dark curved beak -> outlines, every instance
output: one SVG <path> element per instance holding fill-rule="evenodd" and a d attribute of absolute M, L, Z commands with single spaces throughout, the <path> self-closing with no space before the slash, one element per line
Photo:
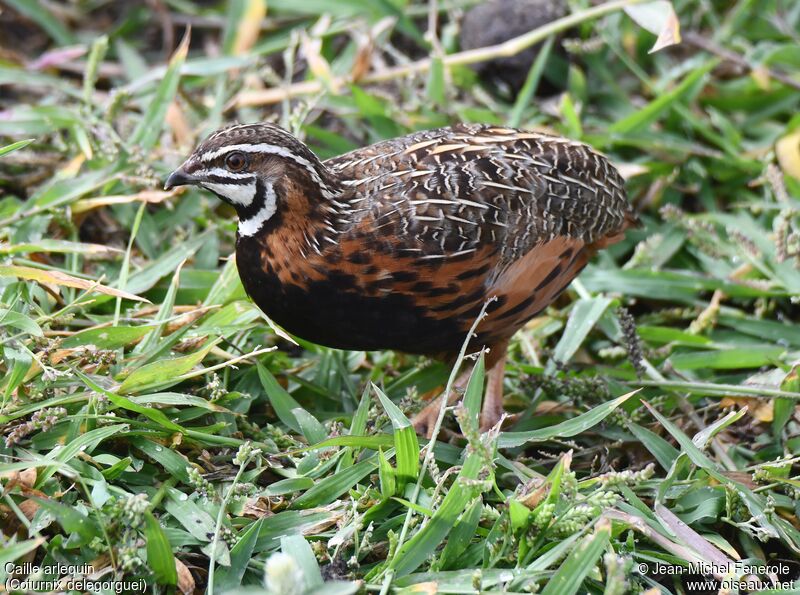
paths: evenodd
<path fill-rule="evenodd" d="M 199 179 L 191 174 L 187 174 L 182 168 L 178 168 L 170 174 L 165 183 L 164 189 L 169 190 L 179 186 L 190 185 L 199 183 Z"/>

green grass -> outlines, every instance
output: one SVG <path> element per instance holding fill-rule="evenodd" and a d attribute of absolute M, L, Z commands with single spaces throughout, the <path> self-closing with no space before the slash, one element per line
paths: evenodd
<path fill-rule="evenodd" d="M 800 347 L 800 147 L 800 6 L 788 0 L 674 0 L 685 43 L 649 55 L 656 38 L 613 5 L 587 10 L 588 2 L 572 2 L 571 28 L 545 51 L 516 102 L 481 84 L 458 52 L 455 17 L 465 1 L 439 1 L 441 59 L 430 49 L 428 3 L 359 0 L 270 2 L 266 28 L 258 33 L 259 1 L 236 0 L 228 9 L 177 0 L 161 2 L 176 23 L 194 22 L 191 39 L 176 25 L 174 40 L 147 4 L 70 2 L 67 14 L 44 4 L 8 0 L 29 40 L 0 58 L 0 430 L 0 580 L 26 577 L 5 564 L 90 564 L 103 579 L 143 581 L 152 592 L 231 592 L 243 586 L 274 595 L 369 593 L 571 593 L 699 592 L 688 575 L 656 575 L 656 563 L 680 566 L 692 562 L 784 565 L 783 588 L 799 573 Z M 204 191 L 161 192 L 163 181 L 203 134 L 226 122 L 271 119 L 300 134 L 325 158 L 377 140 L 463 120 L 552 130 L 590 143 L 621 167 L 645 226 L 596 258 L 566 294 L 514 338 L 506 377 L 506 408 L 519 417 L 501 432 L 478 433 L 483 359 L 460 358 L 457 367 L 474 370 L 461 406 L 445 412 L 435 444 L 416 436 L 408 423 L 425 396 L 452 382 L 456 372 L 439 363 L 395 353 L 347 353 L 282 338 L 244 294 L 232 259 L 236 217 Z M 543 100 L 534 93 L 548 70 L 544 60 L 565 69 L 563 96 Z M 565 28 L 559 25 L 527 36 L 531 43 Z M 359 63 L 370 67 L 357 82 L 345 80 Z M 86 49 L 81 58 L 62 49 L 75 43 Z M 48 67 L 29 66 L 46 50 Z"/>

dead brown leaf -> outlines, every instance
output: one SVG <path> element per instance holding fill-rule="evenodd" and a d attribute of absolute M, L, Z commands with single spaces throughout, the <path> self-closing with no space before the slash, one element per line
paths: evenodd
<path fill-rule="evenodd" d="M 775 150 L 780 166 L 784 173 L 797 179 L 800 179 L 800 127 L 794 131 L 790 133 L 778 140 L 775 146 Z"/>
<path fill-rule="evenodd" d="M 270 507 L 270 500 L 266 497 L 250 497 L 245 502 L 241 514 L 244 516 L 257 519 L 263 518 L 273 514 Z"/>
<path fill-rule="evenodd" d="M 37 471 L 35 467 L 31 467 L 22 471 L 19 476 L 19 481 L 20 485 L 26 488 L 33 488 L 37 478 Z"/>
<path fill-rule="evenodd" d="M 169 198 L 185 191 L 185 187 L 179 187 L 172 191 L 147 190 L 128 195 L 112 195 L 92 198 L 82 199 L 74 203 L 71 208 L 73 214 L 83 213 L 95 209 L 116 204 L 125 204 L 133 202 L 143 202 L 151 204 L 160 203 Z"/>
<path fill-rule="evenodd" d="M 38 282 L 45 285 L 73 287 L 131 300 L 150 303 L 149 300 L 124 291 L 106 286 L 96 282 L 92 282 L 72 276 L 60 271 L 38 269 L 31 267 L 15 265 L 1 265 L 0 270 L 0 277 L 14 277 L 21 279 Z"/>
<path fill-rule="evenodd" d="M 256 42 L 260 33 L 261 28 L 261 24 L 267 13 L 267 4 L 266 0 L 247 0 L 244 12 L 239 22 L 236 33 L 236 37 L 233 44 L 233 55 L 240 55 L 246 54 L 253 46 Z"/>
<path fill-rule="evenodd" d="M 20 510 L 29 521 L 32 520 L 36 513 L 40 509 L 40 504 L 36 501 L 32 499 L 28 499 L 21 502 L 19 506 Z"/>
<path fill-rule="evenodd" d="M 525 506 L 532 510 L 543 500 L 549 495 L 551 485 L 545 482 L 544 477 L 536 482 L 536 484 L 530 492 L 526 495 L 522 496 L 519 500 Z"/>
<path fill-rule="evenodd" d="M 435 595 L 439 592 L 438 589 L 438 583 L 433 581 L 428 581 L 430 582 L 418 583 L 413 585 L 404 590 L 404 592 L 409 593 L 418 593 L 426 595 Z"/>
<path fill-rule="evenodd" d="M 339 93 L 340 81 L 334 76 L 329 63 L 322 54 L 322 39 L 319 37 L 312 37 L 304 32 L 301 36 L 301 45 L 303 54 L 314 77 L 322 81 L 325 87 L 329 89 L 334 93 Z"/>
<path fill-rule="evenodd" d="M 179 147 L 191 147 L 195 141 L 194 135 L 191 127 L 183 111 L 177 102 L 174 101 L 169 104 L 165 119 L 172 132 Z"/>
<path fill-rule="evenodd" d="M 4 480 L 4 485 L 3 494 L 7 493 L 12 489 L 19 486 L 24 492 L 32 489 L 35 483 L 37 475 L 35 467 L 19 471 L 11 471 L 0 474 L 0 480 Z"/>
<path fill-rule="evenodd" d="M 195 582 L 193 576 L 187 566 L 177 558 L 175 558 L 175 563 L 178 579 L 178 590 L 184 595 L 191 595 L 195 589 Z"/>
<path fill-rule="evenodd" d="M 721 399 L 719 404 L 721 408 L 736 407 L 738 408 L 747 407 L 750 415 L 758 421 L 762 423 L 768 423 L 772 422 L 774 417 L 773 410 L 773 399 L 763 399 L 752 397 L 733 397 L 729 396 Z"/>

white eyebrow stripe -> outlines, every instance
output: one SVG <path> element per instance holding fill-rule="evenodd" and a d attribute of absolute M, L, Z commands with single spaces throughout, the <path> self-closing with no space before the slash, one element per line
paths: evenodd
<path fill-rule="evenodd" d="M 249 153 L 264 153 L 276 155 L 290 159 L 306 169 L 312 178 L 321 188 L 325 196 L 330 198 L 333 194 L 320 176 L 313 164 L 306 159 L 289 150 L 285 147 L 266 143 L 261 143 L 257 144 L 241 144 L 224 146 L 214 151 L 208 152 L 201 155 L 201 162 L 208 162 L 233 151 L 237 151 Z"/>
<path fill-rule="evenodd" d="M 226 145 L 212 151 L 201 154 L 201 161 L 205 162 L 213 160 L 230 152 L 237 151 L 251 153 L 262 152 L 279 155 L 290 158 L 297 158 L 307 163 L 309 162 L 303 158 L 296 155 L 285 147 L 267 143 Z"/>

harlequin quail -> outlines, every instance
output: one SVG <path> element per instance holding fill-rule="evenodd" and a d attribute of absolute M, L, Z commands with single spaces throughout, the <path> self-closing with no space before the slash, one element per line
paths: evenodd
<path fill-rule="evenodd" d="M 166 181 L 166 189 L 190 183 L 208 189 L 236 209 L 239 219 L 235 258 L 245 290 L 260 308 L 287 331 L 321 345 L 350 350 L 392 350 L 453 360 L 487 298 L 496 297 L 469 344 L 471 350 L 487 347 L 488 387 L 481 419 L 483 429 L 493 425 L 502 414 L 502 387 L 506 349 L 510 338 L 524 323 L 552 302 L 598 250 L 621 239 L 625 230 L 638 221 L 625 196 L 623 180 L 608 160 L 582 143 L 538 133 L 485 125 L 462 124 L 388 140 L 321 162 L 303 142 L 271 123 L 229 126 L 210 135 Z M 414 421 L 420 431 L 428 430 L 439 408 L 431 403 Z"/>

